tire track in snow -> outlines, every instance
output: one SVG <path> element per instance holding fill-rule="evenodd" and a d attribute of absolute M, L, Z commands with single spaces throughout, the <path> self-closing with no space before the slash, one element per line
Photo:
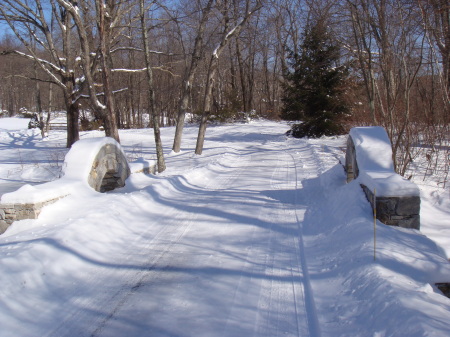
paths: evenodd
<path fill-rule="evenodd" d="M 267 277 L 256 280 L 252 277 L 246 276 L 241 272 L 236 284 L 230 303 L 231 308 L 223 332 L 219 336 L 235 336 L 238 331 L 234 330 L 233 324 L 238 320 L 241 313 L 242 295 L 250 283 L 254 287 L 259 287 L 259 296 L 255 308 L 257 312 L 254 320 L 253 329 L 254 336 L 279 336 L 288 334 L 316 336 L 320 335 L 317 316 L 315 309 L 312 291 L 308 283 L 306 259 L 301 260 L 304 251 L 301 247 L 300 239 L 293 235 L 288 235 L 289 228 L 283 232 L 280 228 L 280 224 L 291 227 L 297 234 L 300 222 L 295 210 L 297 200 L 292 207 L 285 200 L 281 200 L 278 207 L 274 207 L 273 203 L 267 205 L 268 212 L 261 212 L 260 220 L 269 224 L 264 230 L 268 233 L 266 241 L 256 243 L 254 238 L 256 231 L 252 231 L 251 240 L 252 244 L 245 251 L 245 260 L 249 261 L 251 256 L 254 263 L 245 263 L 242 268 L 251 275 L 263 274 Z M 270 189 L 283 193 L 297 189 L 297 170 L 294 158 L 284 149 L 279 151 L 274 166 L 270 161 L 265 167 L 270 170 Z M 263 146 L 263 151 L 255 156 L 255 162 L 264 162 L 265 157 L 271 158 L 273 151 L 265 151 Z"/>
<path fill-rule="evenodd" d="M 158 254 L 152 257 L 147 265 L 132 267 L 129 269 L 123 269 L 128 261 L 133 260 L 133 254 L 126 255 L 122 260 L 124 263 L 124 267 L 116 267 L 111 270 L 100 267 L 92 267 L 86 273 L 90 274 L 88 281 L 90 287 L 96 288 L 100 288 L 103 283 L 109 279 L 117 279 L 124 280 L 124 283 L 112 293 L 106 293 L 98 294 L 93 298 L 77 298 L 72 304 L 76 311 L 68 314 L 64 320 L 62 320 L 58 326 L 46 336 L 73 336 L 77 330 L 79 335 L 86 336 L 86 329 L 90 326 L 96 326 L 95 330 L 89 335 L 94 336 L 98 331 L 98 326 L 102 326 L 104 322 L 112 318 L 118 306 L 122 304 L 127 293 L 136 289 L 135 287 L 141 282 L 143 278 L 142 274 L 151 271 L 167 253 L 182 237 L 186 233 L 193 222 L 195 217 L 193 216 L 182 222 L 178 222 L 178 219 L 185 218 L 185 214 L 179 211 L 173 217 L 173 223 L 161 228 L 150 241 L 139 250 L 146 251 L 151 247 L 162 247 Z M 154 228 L 149 225 L 149 229 L 141 233 L 139 237 L 143 236 Z M 101 310 L 109 307 L 113 309 L 104 315 Z M 160 221 L 164 217 L 160 216 L 154 222 Z M 83 322 L 81 332 L 79 322 Z M 96 313 L 95 315 L 85 313 L 87 312 Z M 135 241 L 139 241 L 137 237 Z"/>
<path fill-rule="evenodd" d="M 301 336 L 308 332 L 302 321 L 305 316 L 304 310 L 300 310 L 296 307 L 303 301 L 301 292 L 294 291 L 301 281 L 292 274 L 292 255 L 295 251 L 294 244 L 287 232 L 294 222 L 292 220 L 293 216 L 282 198 L 268 215 L 272 224 L 270 230 L 270 238 L 267 247 L 269 257 L 266 262 L 267 268 L 266 273 L 270 279 L 264 281 L 258 305 L 259 309 L 258 321 L 255 325 L 255 336 L 263 335 L 268 336 L 278 336 L 287 334 Z M 278 192 L 280 196 L 292 189 L 293 182 L 291 162 L 287 161 L 285 153 L 278 151 L 275 166 L 271 174 L 270 183 L 271 190 Z"/>
<path fill-rule="evenodd" d="M 303 277 L 303 282 L 304 304 L 306 309 L 309 331 L 309 335 L 320 337 L 321 335 L 320 326 L 314 298 L 314 294 L 311 286 L 311 282 L 307 262 L 303 237 L 303 226 L 302 221 L 299 216 L 298 205 L 299 205 L 298 194 L 299 189 L 298 180 L 299 175 L 296 163 L 296 157 L 285 148 L 284 152 L 291 157 L 295 171 L 295 194 L 294 211 L 296 219 L 298 231 L 298 240 L 295 245 L 297 253 L 296 255 L 297 259 L 296 263 L 301 269 Z M 309 158 L 313 158 L 315 168 L 319 171 L 319 165 L 322 170 L 320 161 L 317 157 L 313 156 L 313 150 L 310 145 L 305 142 L 303 142 L 309 154 Z"/>
<path fill-rule="evenodd" d="M 158 230 L 151 240 L 147 241 L 145 245 L 140 247 L 137 253 L 148 251 L 152 248 L 160 253 L 151 257 L 147 264 L 137 267 L 137 271 L 131 268 L 120 271 L 120 267 L 113 270 L 95 267 L 90 268 L 86 273 L 90 274 L 88 281 L 90 287 L 98 288 L 104 281 L 114 277 L 124 281 L 123 285 L 111 294 L 107 293 L 99 294 L 95 297 L 83 298 L 78 297 L 72 302 L 72 306 L 79 309 L 68 314 L 53 331 L 49 332 L 46 336 L 73 336 L 79 329 L 79 322 L 83 321 L 83 327 L 90 326 L 95 327 L 90 335 L 95 336 L 101 333 L 102 329 L 114 316 L 133 293 L 137 291 L 144 281 L 158 264 L 158 271 L 167 268 L 168 263 L 160 263 L 189 230 L 197 218 L 197 214 L 187 211 L 189 205 L 172 212 L 168 224 L 166 218 L 162 216 L 152 219 L 152 223 L 165 222 L 165 225 Z M 239 177 L 240 172 L 245 169 L 245 160 L 244 165 L 232 170 L 233 174 L 228 175 L 222 180 L 210 180 L 204 189 L 218 190 L 222 189 Z M 130 242 L 130 246 L 134 246 L 143 237 L 154 229 L 154 226 L 149 226 L 146 230 L 137 235 L 134 242 Z M 136 254 L 136 250 L 130 250 L 130 253 L 120 258 L 125 268 L 128 261 L 132 261 Z M 102 314 L 100 309 L 109 308 L 109 312 Z M 96 315 L 87 315 L 86 311 L 97 313 Z M 85 335 L 85 328 L 83 328 L 80 334 Z M 203 205 L 190 202 L 200 207 Z M 162 247 L 158 251 L 157 247 Z"/>
<path fill-rule="evenodd" d="M 178 256 L 171 256 L 171 252 L 175 254 L 178 252 L 172 252 L 173 248 L 184 236 L 189 231 L 197 216 L 190 212 L 191 217 L 188 221 L 188 225 L 184 226 L 182 233 L 176 236 L 176 238 L 167 240 L 167 236 L 169 236 L 174 233 L 165 233 L 163 230 L 158 233 L 162 238 L 166 238 L 164 241 L 168 241 L 169 243 L 159 257 L 153 260 L 152 265 L 138 274 L 129 284 L 129 286 L 123 288 L 117 296 L 116 304 L 107 316 L 93 325 L 97 327 L 95 329 L 90 336 L 100 336 L 103 330 L 110 320 L 114 319 L 114 317 L 134 294 L 138 292 L 139 288 L 144 284 L 146 280 L 153 279 L 153 282 L 158 276 L 158 272 L 170 269 L 173 264 L 178 260 Z M 224 179 L 216 180 L 209 180 L 204 190 L 220 190 L 224 189 L 238 179 L 241 174 L 247 167 L 251 161 L 251 155 L 250 160 L 234 161 L 240 164 L 234 168 L 225 167 L 219 163 L 214 164 L 224 167 L 224 171 L 227 172 Z M 195 202 L 196 206 L 201 207 L 206 207 L 209 202 L 199 203 Z M 155 267 L 161 261 L 157 272 L 154 271 Z M 149 243 L 147 248 L 155 244 Z M 124 292 L 125 288 L 129 289 Z M 182 215 L 182 212 L 177 213 Z"/>
<path fill-rule="evenodd" d="M 272 231 L 271 241 L 268 248 L 272 253 L 268 266 L 272 266 L 268 273 L 273 276 L 270 285 L 266 285 L 265 296 L 269 298 L 269 302 L 260 304 L 266 308 L 271 308 L 273 312 L 269 311 L 265 320 L 271 324 L 257 331 L 256 335 L 282 335 L 283 322 L 279 319 L 284 315 L 288 315 L 280 304 L 283 303 L 283 298 L 287 304 L 289 298 L 293 298 L 297 327 L 297 336 L 320 336 L 320 328 L 309 276 L 301 228 L 302 224 L 298 214 L 298 202 L 297 198 L 298 178 L 296 159 L 285 149 L 280 149 L 276 167 L 272 173 L 271 186 L 274 190 L 287 191 L 293 190 L 294 200 L 292 205 L 285 201 L 280 203 L 280 209 L 272 214 L 270 221 L 289 224 L 292 220 L 297 230 L 295 235 L 290 236 L 291 241 L 283 240 L 283 236 L 278 232 Z M 281 263 L 276 261 L 275 256 L 282 254 L 276 251 L 281 241 L 285 245 L 284 252 L 292 251 L 296 254 L 285 254 L 285 259 L 290 261 L 288 271 L 277 267 Z M 313 169 L 317 168 L 317 162 L 312 162 L 307 158 L 314 158 L 308 144 L 304 144 L 306 150 L 300 159 L 306 160 Z M 275 280 L 290 273 L 290 289 Z M 301 322 L 306 319 L 306 326 Z M 276 316 L 274 320 L 270 316 Z M 274 321 L 276 322 L 274 331 Z"/>
<path fill-rule="evenodd" d="M 265 290 L 263 294 L 267 299 L 261 299 L 269 302 L 264 306 L 268 308 L 266 315 L 264 331 L 258 330 L 257 335 L 261 334 L 277 336 L 286 334 L 286 327 L 287 323 L 295 323 L 295 327 L 290 327 L 296 331 L 296 335 L 300 336 L 301 325 L 299 321 L 299 314 L 297 307 L 296 294 L 291 294 L 290 288 L 293 288 L 295 280 L 287 273 L 286 268 L 290 268 L 283 262 L 290 254 L 286 251 L 291 251 L 293 247 L 285 246 L 280 252 L 280 244 L 285 243 L 285 234 L 271 229 L 271 235 L 268 247 L 270 254 L 270 259 L 267 265 L 269 268 L 268 273 L 271 277 L 269 284 L 264 284 Z M 292 178 L 290 174 L 289 165 L 286 161 L 282 159 L 283 153 L 278 152 L 277 156 L 275 168 L 271 175 L 270 184 L 272 190 L 281 191 L 289 190 Z M 279 202 L 279 209 L 274 209 L 270 215 L 270 219 L 273 224 L 289 224 L 289 215 L 285 212 L 286 210 L 283 202 Z M 290 306 L 286 305 L 292 297 L 293 303 L 293 312 L 289 312 Z M 288 278 L 289 284 L 285 286 L 285 283 L 279 280 Z M 293 322 L 282 321 L 290 315 Z M 292 315 L 296 316 L 292 318 Z"/>
<path fill-rule="evenodd" d="M 296 209 L 297 199 L 292 206 L 284 198 L 278 202 L 274 201 L 254 201 L 255 205 L 261 205 L 259 220 L 263 227 L 253 224 L 252 228 L 247 232 L 249 245 L 237 258 L 242 261 L 235 269 L 234 287 L 229 298 L 224 299 L 226 309 L 223 313 L 223 330 L 214 334 L 222 336 L 234 336 L 240 327 L 237 323 L 242 317 L 243 296 L 247 292 L 249 284 L 255 288 L 256 303 L 252 310 L 255 318 L 249 331 L 253 331 L 255 336 L 278 336 L 287 334 L 320 336 L 311 288 L 305 280 L 309 281 L 304 253 L 303 242 L 291 233 L 301 234 L 299 217 Z M 199 220 L 198 215 L 188 209 L 193 205 L 197 208 L 208 208 L 216 199 L 208 200 L 208 193 L 200 194 L 188 201 L 171 217 L 171 225 L 163 227 L 148 244 L 143 246 L 143 251 L 155 246 L 160 247 L 158 255 L 152 256 L 142 270 L 125 270 L 117 278 L 125 281 L 114 294 L 104 294 L 90 303 L 84 303 L 94 311 L 100 309 L 108 308 L 91 317 L 85 313 L 79 313 L 68 317 L 65 326 L 54 332 L 53 336 L 76 335 L 76 331 L 85 336 L 88 331 L 91 336 L 99 336 L 107 334 L 113 327 L 112 323 L 119 318 L 124 306 L 129 306 L 133 299 L 141 294 L 141 286 L 165 280 L 161 272 L 168 271 L 174 266 L 183 266 L 185 257 L 178 246 L 191 230 L 193 224 Z M 294 157 L 285 150 L 273 151 L 273 144 L 267 144 L 252 156 L 244 150 L 240 150 L 241 157 L 225 158 L 213 164 L 218 178 L 212 179 L 200 189 L 222 195 L 238 189 L 250 189 L 249 195 L 257 195 L 264 186 L 257 186 L 251 190 L 252 182 L 248 182 L 248 186 L 242 187 L 243 183 L 254 175 L 265 171 L 270 181 L 270 191 L 262 191 L 269 193 L 279 191 L 281 196 L 287 191 L 293 191 L 297 185 L 297 170 Z M 214 234 L 219 236 L 233 233 L 235 225 L 230 222 L 219 227 Z M 85 319 L 83 328 L 78 330 L 76 325 Z M 259 165 L 259 171 L 252 171 L 251 164 Z M 253 300 L 253 295 L 248 295 L 245 299 Z M 221 257 L 217 257 L 212 262 L 220 261 Z M 234 160 L 233 164 L 227 165 L 230 160 Z M 307 150 L 302 158 L 307 158 Z M 244 303 L 251 307 L 254 303 Z M 266 158 L 269 162 L 261 164 Z M 180 190 L 180 196 L 185 192 Z"/>
<path fill-rule="evenodd" d="M 258 278 L 257 275 L 264 275 L 271 278 L 268 297 L 272 297 L 272 292 L 281 293 L 280 289 L 274 286 L 273 278 L 283 277 L 282 273 L 275 267 L 273 249 L 268 251 L 267 247 L 273 247 L 272 235 L 274 222 L 269 220 L 270 223 L 268 227 L 261 229 L 254 226 L 252 231 L 252 235 L 250 239 L 251 245 L 247 247 L 245 260 L 248 262 L 244 264 L 241 270 L 242 271 L 236 286 L 231 303 L 231 309 L 225 324 L 225 328 L 221 336 L 234 336 L 240 333 L 240 331 L 233 330 L 233 324 L 240 319 L 242 300 L 241 296 L 247 292 L 249 284 L 254 288 L 260 288 L 256 306 L 255 321 L 251 329 L 256 332 L 256 336 L 261 335 L 257 332 L 271 317 L 268 317 L 266 321 L 261 321 L 259 311 L 269 311 L 273 303 L 265 300 L 261 301 L 261 292 L 264 292 L 263 285 L 266 281 L 262 278 Z M 265 241 L 261 241 L 261 238 L 255 235 L 262 230 L 268 233 L 267 237 Z M 268 218 L 266 213 L 262 212 L 258 217 L 261 222 L 267 222 Z M 265 152 L 257 154 L 263 157 L 254 159 L 255 162 L 264 162 Z M 277 301 L 277 315 L 280 316 L 283 309 L 280 305 L 281 303 Z M 268 329 L 266 326 L 263 336 L 275 336 L 279 334 L 267 334 Z M 243 271 L 250 275 L 256 275 L 248 277 L 244 275 Z M 272 270 L 268 273 L 268 265 Z"/>

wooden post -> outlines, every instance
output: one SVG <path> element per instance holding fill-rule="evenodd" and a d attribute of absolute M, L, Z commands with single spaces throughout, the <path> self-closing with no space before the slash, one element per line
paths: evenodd
<path fill-rule="evenodd" d="M 373 213 L 374 227 L 374 262 L 376 259 L 376 189 L 374 189 L 373 209 Z"/>

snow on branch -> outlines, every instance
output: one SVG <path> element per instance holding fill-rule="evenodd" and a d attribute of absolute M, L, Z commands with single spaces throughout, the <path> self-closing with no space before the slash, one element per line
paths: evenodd
<path fill-rule="evenodd" d="M 213 52 L 213 56 L 216 58 L 219 58 L 220 50 L 225 45 L 227 40 L 230 39 L 243 24 L 245 20 L 245 17 L 244 17 L 239 20 L 239 21 L 225 36 L 223 39 L 217 46 L 214 50 Z"/>
<path fill-rule="evenodd" d="M 89 99 L 91 96 L 87 94 L 81 94 L 76 97 L 78 98 L 74 100 L 75 103 L 79 97 L 80 98 Z M 112 93 L 115 94 L 129 90 L 129 88 L 127 87 L 125 88 L 120 89 L 116 90 L 113 90 Z M 105 95 L 104 92 L 101 92 L 96 94 L 97 97 L 100 97 Z"/>
<path fill-rule="evenodd" d="M 145 68 L 135 69 L 129 69 L 121 68 L 111 69 L 111 72 L 118 73 L 138 73 L 147 71 L 147 70 L 146 66 Z M 160 67 L 152 67 L 153 70 L 158 70 L 170 73 L 170 74 L 175 77 L 180 75 L 175 74 L 168 69 L 162 66 L 158 66 Z"/>
<path fill-rule="evenodd" d="M 112 49 L 111 52 L 112 53 L 119 51 L 136 51 L 143 52 L 145 51 L 141 48 L 133 47 L 119 47 Z"/>
<path fill-rule="evenodd" d="M 143 72 L 147 70 L 147 68 L 135 69 L 130 69 L 119 68 L 115 69 L 111 69 L 111 72 L 117 72 L 134 73 Z"/>
<path fill-rule="evenodd" d="M 243 25 L 244 22 L 246 18 L 244 17 L 242 18 L 238 21 L 238 22 L 235 27 L 230 30 L 225 37 L 225 39 L 228 39 L 235 33 L 236 29 L 242 25 Z M 250 12 L 249 15 L 251 14 Z"/>
<path fill-rule="evenodd" d="M 115 94 L 126 91 L 130 88 L 127 87 L 125 88 L 120 89 L 116 90 L 113 90 L 112 93 Z"/>
<path fill-rule="evenodd" d="M 133 47 L 119 47 L 112 49 L 111 52 L 112 53 L 120 51 L 134 51 L 143 52 L 145 51 L 141 48 Z M 168 53 L 160 51 L 154 50 L 150 50 L 149 53 L 152 54 L 161 55 L 172 56 L 176 56 L 177 54 L 172 53 Z"/>
<path fill-rule="evenodd" d="M 71 11 L 72 11 L 78 15 L 79 15 L 79 8 L 77 3 L 73 4 L 69 1 L 65 0 L 57 0 L 58 3 L 67 9 Z"/>
<path fill-rule="evenodd" d="M 214 50 L 212 54 L 213 56 L 214 57 L 218 59 L 222 49 L 227 45 L 229 39 L 233 37 L 234 35 L 239 34 L 242 28 L 247 21 L 248 21 L 252 14 L 262 8 L 262 3 L 259 1 L 257 1 L 257 5 L 252 9 L 248 11 L 248 6 L 246 12 L 246 13 L 243 17 L 239 18 L 239 19 L 233 28 L 227 32 Z M 247 1 L 247 6 L 250 4 Z"/>
<path fill-rule="evenodd" d="M 21 56 L 30 60 L 36 61 L 42 64 L 46 65 L 55 71 L 62 73 L 63 69 L 58 66 L 57 66 L 50 62 L 40 58 L 21 52 L 17 50 L 5 50 L 1 52 L 0 51 L 0 55 L 4 55 L 15 54 Z"/>
<path fill-rule="evenodd" d="M 51 77 L 56 84 L 62 87 L 66 86 L 48 69 L 49 68 L 56 72 L 61 73 L 65 72 L 64 71 L 64 70 L 58 66 L 57 66 L 50 62 L 32 55 L 27 54 L 16 50 L 5 50 L 0 52 L 0 56 L 15 54 L 28 59 L 34 61 L 38 62 L 41 66 L 41 67 L 45 69 L 47 74 Z M 47 69 L 45 66 L 49 67 Z"/>

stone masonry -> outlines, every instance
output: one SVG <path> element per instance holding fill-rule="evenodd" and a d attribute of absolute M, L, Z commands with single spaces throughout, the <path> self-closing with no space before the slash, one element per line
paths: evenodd
<path fill-rule="evenodd" d="M 420 197 L 416 196 L 402 197 L 392 197 L 374 196 L 373 192 L 364 185 L 361 186 L 364 192 L 373 209 L 376 208 L 377 219 L 386 225 L 397 226 L 405 228 L 411 228 L 420 230 Z"/>
<path fill-rule="evenodd" d="M 30 219 L 35 219 L 40 215 L 41 209 L 45 206 L 54 203 L 61 198 L 56 198 L 48 201 L 35 203 L 19 204 L 0 204 L 0 234 L 4 232 L 13 222 L 17 220 Z"/>
<path fill-rule="evenodd" d="M 403 227 L 404 228 L 420 229 L 420 196 L 415 195 L 411 196 L 392 196 L 374 195 L 373 191 L 363 184 L 361 186 L 365 194 L 373 209 L 376 209 L 376 216 L 378 220 L 387 225 Z M 360 171 L 354 143 L 350 135 L 348 136 L 345 165 L 347 176 L 347 183 L 358 178 Z"/>
<path fill-rule="evenodd" d="M 130 174 L 130 169 L 127 161 L 122 151 L 118 147 L 113 144 L 106 144 L 101 148 L 92 165 L 92 169 L 89 175 L 88 180 L 89 185 L 97 191 L 102 192 L 110 191 L 116 188 L 124 186 L 126 180 Z"/>

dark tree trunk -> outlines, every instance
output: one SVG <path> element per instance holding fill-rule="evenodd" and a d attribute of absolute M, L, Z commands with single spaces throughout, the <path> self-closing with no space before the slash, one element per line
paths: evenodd
<path fill-rule="evenodd" d="M 79 126 L 78 122 L 79 118 L 79 110 L 78 103 L 67 103 L 67 147 L 70 148 L 75 142 L 79 140 Z"/>

